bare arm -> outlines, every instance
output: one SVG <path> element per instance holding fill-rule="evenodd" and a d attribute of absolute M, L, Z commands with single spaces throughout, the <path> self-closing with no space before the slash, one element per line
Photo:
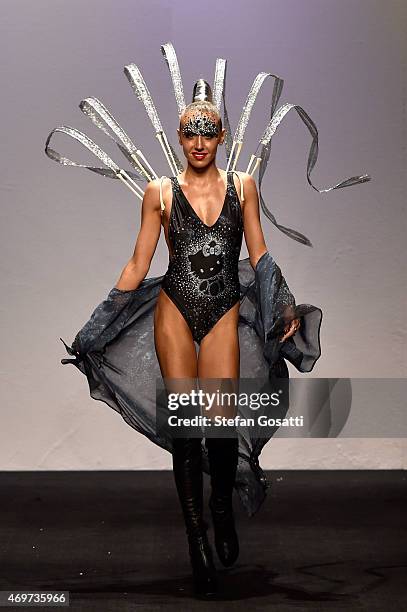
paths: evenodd
<path fill-rule="evenodd" d="M 161 230 L 161 222 L 159 192 L 159 180 L 153 180 L 147 184 L 142 202 L 141 215 L 141 227 L 136 242 L 133 255 L 125 266 L 115 287 L 122 290 L 131 290 L 136 289 L 148 273 L 154 253 L 155 253 Z"/>
<path fill-rule="evenodd" d="M 246 173 L 241 173 L 244 181 L 245 202 L 244 209 L 244 230 L 246 242 L 252 267 L 255 268 L 258 261 L 263 254 L 268 250 L 264 238 L 263 232 L 261 226 L 259 212 L 259 200 L 256 185 L 252 176 Z M 283 335 L 280 339 L 281 343 L 296 333 L 300 325 L 299 319 L 293 319 L 285 326 Z"/>
<path fill-rule="evenodd" d="M 239 173 L 244 183 L 244 198 L 245 196 L 243 211 L 245 240 L 249 254 L 250 263 L 254 269 L 258 261 L 263 254 L 268 250 L 265 241 L 261 225 L 259 213 L 259 200 L 255 181 L 252 176 L 247 173 L 241 172 Z"/>

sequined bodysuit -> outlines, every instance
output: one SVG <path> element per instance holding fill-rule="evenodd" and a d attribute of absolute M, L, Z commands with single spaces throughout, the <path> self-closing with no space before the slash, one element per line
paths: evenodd
<path fill-rule="evenodd" d="M 182 190 L 176 177 L 171 177 L 172 189 L 172 204 L 169 221 L 168 236 L 172 249 L 168 269 L 163 279 L 162 288 L 177 307 L 188 324 L 194 340 L 199 344 L 220 318 L 240 300 L 240 288 L 238 272 L 238 266 L 243 234 L 243 220 L 241 207 L 233 179 L 233 171 L 227 172 L 227 187 L 222 210 L 214 224 L 210 226 L 206 225 L 191 206 Z"/>

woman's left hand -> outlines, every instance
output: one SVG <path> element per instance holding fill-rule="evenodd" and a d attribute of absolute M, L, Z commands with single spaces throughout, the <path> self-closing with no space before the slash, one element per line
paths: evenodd
<path fill-rule="evenodd" d="M 281 343 L 283 342 L 296 333 L 300 326 L 300 321 L 297 317 L 296 319 L 294 319 L 288 324 L 284 327 L 284 334 L 279 341 Z"/>

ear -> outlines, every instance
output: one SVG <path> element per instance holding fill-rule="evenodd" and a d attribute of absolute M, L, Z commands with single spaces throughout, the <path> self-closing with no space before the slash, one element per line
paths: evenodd
<path fill-rule="evenodd" d="M 219 143 L 220 145 L 223 144 L 225 137 L 226 133 L 226 129 L 224 128 L 223 128 L 220 133 L 220 138 Z"/>

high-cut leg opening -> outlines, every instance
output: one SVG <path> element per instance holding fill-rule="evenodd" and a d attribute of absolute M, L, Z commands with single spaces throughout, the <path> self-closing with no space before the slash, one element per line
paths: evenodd
<path fill-rule="evenodd" d="M 188 316 L 188 312 L 184 309 L 182 302 L 174 295 L 173 295 L 167 291 L 165 287 L 162 285 L 161 289 L 176 307 L 187 324 L 189 329 L 190 329 L 193 339 L 197 342 L 194 333 L 192 324 L 189 320 Z"/>

